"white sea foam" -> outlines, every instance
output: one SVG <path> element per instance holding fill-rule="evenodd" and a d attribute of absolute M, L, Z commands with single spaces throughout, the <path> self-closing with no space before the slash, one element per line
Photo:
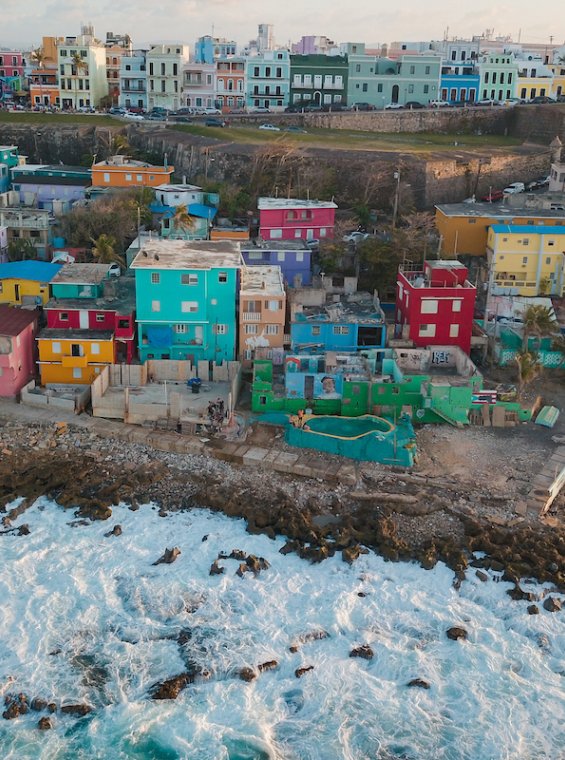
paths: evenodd
<path fill-rule="evenodd" d="M 374 758 L 416 760 L 554 760 L 565 755 L 565 628 L 562 614 L 527 615 L 526 603 L 510 601 L 506 583 L 482 583 L 471 573 L 458 592 L 452 588 L 453 574 L 442 564 L 428 572 L 413 564 L 391 564 L 370 553 L 350 567 L 336 557 L 316 566 L 277 551 L 284 542 L 247 534 L 243 522 L 205 511 L 177 513 L 162 519 L 150 505 L 134 513 L 121 504 L 111 522 L 71 527 L 72 515 L 46 500 L 39 500 L 20 520 L 30 524 L 30 536 L 2 535 L 0 684 L 4 693 L 16 691 L 61 703 L 88 702 L 95 712 L 81 719 L 56 714 L 53 731 L 39 732 L 36 712 L 12 721 L 0 720 L 0 754 L 3 759 L 74 760 L 175 760 L 182 757 L 203 760 L 318 760 Z M 151 701 L 147 695 L 152 684 L 185 671 L 188 659 L 210 671 L 210 677 L 187 687 L 175 701 Z M 225 560 L 225 575 L 209 576 L 209 567 L 219 552 L 237 548 L 267 558 L 272 567 L 258 575 L 235 576 L 238 562 Z M 248 684 L 236 677 L 237 669 L 275 659 L 280 665 Z M 305 643 L 294 655 L 288 648 L 304 633 L 325 630 L 330 637 Z M 174 564 L 153 566 L 166 547 L 178 546 L 183 552 Z M 352 647 L 368 643 L 375 653 L 372 661 L 348 657 Z M 459 624 L 470 632 L 466 643 L 447 640 L 445 630 Z M 406 687 L 413 677 L 430 682 L 430 690 Z M 121 537 L 103 537 L 115 522 L 124 527 Z M 174 637 L 189 630 L 191 638 L 181 650 Z M 311 665 L 315 668 L 297 680 L 294 669 Z"/>

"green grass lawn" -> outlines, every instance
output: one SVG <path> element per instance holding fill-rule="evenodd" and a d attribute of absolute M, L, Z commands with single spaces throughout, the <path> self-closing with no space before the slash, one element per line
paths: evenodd
<path fill-rule="evenodd" d="M 30 112 L 9 112 L 0 110 L 0 123 L 29 124 L 35 124 L 39 125 L 48 124 L 70 124 L 79 125 L 83 124 L 92 125 L 120 126 L 120 122 L 112 117 L 107 115 L 79 114 L 52 113 Z"/>
<path fill-rule="evenodd" d="M 426 153 L 437 150 L 448 150 L 455 151 L 487 148 L 506 148 L 521 144 L 521 139 L 492 135 L 453 135 L 429 133 L 374 133 L 361 131 L 307 128 L 307 134 L 287 132 L 263 131 L 256 126 L 232 126 L 228 128 L 208 127 L 197 125 L 180 125 L 169 125 L 169 129 L 207 137 L 215 137 L 224 141 L 246 144 L 294 144 L 298 146 L 355 150 Z"/>

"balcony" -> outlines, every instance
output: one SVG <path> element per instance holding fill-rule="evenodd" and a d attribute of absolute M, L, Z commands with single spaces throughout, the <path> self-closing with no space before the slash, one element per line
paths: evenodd
<path fill-rule="evenodd" d="M 243 312 L 243 321 L 248 322 L 260 322 L 262 317 L 262 316 L 261 312 Z"/>
<path fill-rule="evenodd" d="M 147 91 L 145 86 L 138 86 L 122 84 L 121 87 L 121 91 L 123 92 L 142 93 L 146 93 L 146 90 Z"/>

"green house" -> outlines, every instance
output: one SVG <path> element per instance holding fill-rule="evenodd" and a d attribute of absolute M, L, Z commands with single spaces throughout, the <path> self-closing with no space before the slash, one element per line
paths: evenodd
<path fill-rule="evenodd" d="M 311 103 L 315 105 L 331 108 L 333 105 L 346 104 L 347 100 L 348 68 L 347 56 L 330 56 L 314 54 L 307 55 L 290 55 L 290 104 L 306 106 Z"/>

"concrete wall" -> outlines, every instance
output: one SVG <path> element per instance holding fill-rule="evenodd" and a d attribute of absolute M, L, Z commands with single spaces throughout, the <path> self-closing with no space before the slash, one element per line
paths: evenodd
<path fill-rule="evenodd" d="M 21 403 L 29 406 L 58 408 L 68 413 L 80 414 L 88 405 L 91 400 L 91 390 L 89 386 L 77 391 L 73 394 L 73 398 L 64 397 L 57 395 L 57 388 L 52 388 L 42 389 L 41 392 L 36 392 L 36 386 L 35 381 L 31 380 L 21 391 Z"/>

